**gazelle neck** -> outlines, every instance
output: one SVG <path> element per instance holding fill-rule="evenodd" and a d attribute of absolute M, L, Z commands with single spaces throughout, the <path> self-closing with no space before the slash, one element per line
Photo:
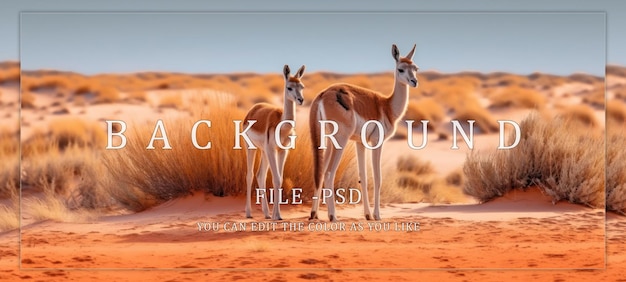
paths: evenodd
<path fill-rule="evenodd" d="M 406 111 L 409 99 L 409 85 L 399 82 L 396 77 L 393 91 L 389 98 L 387 99 L 389 104 L 392 111 L 392 115 L 395 122 L 402 116 L 403 116 Z"/>
<path fill-rule="evenodd" d="M 288 99 L 285 94 L 284 100 L 284 104 L 283 111 L 282 120 L 294 120 L 295 122 L 295 112 L 296 104 L 293 100 Z"/>

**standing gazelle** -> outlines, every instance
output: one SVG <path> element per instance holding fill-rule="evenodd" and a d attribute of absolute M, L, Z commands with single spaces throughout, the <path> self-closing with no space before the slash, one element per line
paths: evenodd
<path fill-rule="evenodd" d="M 317 219 L 322 183 L 324 188 L 332 190 L 328 206 L 328 215 L 331 222 L 336 220 L 335 208 L 334 187 L 335 174 L 345 147 L 350 139 L 356 140 L 360 182 L 363 193 L 364 212 L 366 220 L 371 220 L 367 186 L 367 182 L 365 145 L 360 140 L 366 141 L 372 149 L 374 185 L 375 190 L 374 211 L 374 220 L 380 220 L 381 157 L 383 142 L 394 134 L 398 121 L 406 112 L 409 96 L 409 86 L 417 87 L 418 83 L 416 77 L 417 67 L 412 60 L 416 46 L 404 57 L 401 56 L 395 43 L 392 47 L 392 55 L 396 62 L 394 89 L 390 96 L 385 96 L 375 91 L 349 84 L 342 83 L 332 85 L 320 93 L 312 103 L 310 114 L 310 126 L 314 155 L 314 173 L 316 189 L 310 219 Z M 336 132 L 332 144 L 320 147 L 327 140 L 321 140 L 321 126 L 323 120 L 326 132 Z M 370 121 L 378 121 L 382 127 L 370 122 L 362 131 L 363 125 Z M 333 122 L 338 128 L 332 128 Z M 323 153 L 323 147 L 327 147 Z"/>
<path fill-rule="evenodd" d="M 265 190 L 268 165 L 271 170 L 274 189 L 274 206 L 273 213 L 271 218 L 275 220 L 281 220 L 279 198 L 280 189 L 282 185 L 284 165 L 287 155 L 287 151 L 278 147 L 275 130 L 277 126 L 281 121 L 290 120 L 295 122 L 295 111 L 296 103 L 301 106 L 303 102 L 302 90 L 304 86 L 300 80 L 303 74 L 305 69 L 304 65 L 296 72 L 295 76 L 290 76 L 290 69 L 288 65 L 285 65 L 283 71 L 285 81 L 284 96 L 284 105 L 283 109 L 267 103 L 260 103 L 256 104 L 250 109 L 245 118 L 244 124 L 248 124 L 248 121 L 254 122 L 250 129 L 249 137 L 251 142 L 261 151 L 261 158 L 258 172 L 257 173 L 257 183 L 263 195 L 262 208 L 266 219 L 270 219 L 267 197 Z M 248 147 L 246 151 L 247 157 L 247 179 L 246 217 L 251 218 L 251 193 L 256 151 L 252 148 Z M 285 144 L 290 138 L 288 137 L 293 134 L 293 127 L 287 125 L 280 127 L 280 138 L 281 144 Z"/>

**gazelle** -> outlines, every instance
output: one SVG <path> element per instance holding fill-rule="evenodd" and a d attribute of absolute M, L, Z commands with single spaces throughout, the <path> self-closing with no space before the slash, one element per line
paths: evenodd
<path fill-rule="evenodd" d="M 274 204 L 273 213 L 271 218 L 275 220 L 281 220 L 279 199 L 280 200 L 279 194 L 282 183 L 284 166 L 287 155 L 287 151 L 278 147 L 275 129 L 281 121 L 290 120 L 295 122 L 295 111 L 296 103 L 302 106 L 303 100 L 302 92 L 305 87 L 300 80 L 303 74 L 305 69 L 304 65 L 296 72 L 295 76 L 290 76 L 290 69 L 288 65 L 284 65 L 283 72 L 285 81 L 284 96 L 284 105 L 283 109 L 267 103 L 260 103 L 256 104 L 250 109 L 245 118 L 244 124 L 248 124 L 248 121 L 257 121 L 251 126 L 249 135 L 251 141 L 261 152 L 261 158 L 258 172 L 257 173 L 257 183 L 263 194 L 262 205 L 262 209 L 266 219 L 270 219 L 267 197 L 265 192 L 266 180 L 268 165 L 271 170 L 274 189 Z M 246 153 L 247 155 L 247 191 L 246 206 L 245 210 L 247 218 L 251 218 L 251 193 L 256 155 L 255 149 L 247 147 Z M 280 135 L 281 145 L 285 143 L 293 133 L 293 127 L 287 126 L 282 126 L 279 133 Z"/>
<path fill-rule="evenodd" d="M 409 86 L 417 87 L 418 83 L 416 76 L 418 68 L 412 61 L 416 45 L 405 57 L 401 57 L 397 47 L 394 43 L 392 47 L 392 55 L 396 63 L 394 89 L 390 96 L 385 96 L 375 91 L 349 84 L 342 83 L 331 85 L 320 93 L 312 103 L 310 113 L 310 129 L 314 153 L 314 173 L 316 187 L 310 219 L 317 219 L 322 184 L 327 189 L 332 191 L 328 205 L 328 216 L 331 221 L 336 221 L 334 184 L 335 176 L 343 151 L 349 140 L 363 140 L 370 144 L 378 144 L 372 147 L 372 162 L 375 194 L 374 205 L 374 220 L 380 220 L 381 157 L 383 142 L 393 135 L 396 129 L 397 123 L 406 112 L 409 96 Z M 372 220 L 368 197 L 365 146 L 362 142 L 356 142 L 360 182 L 363 193 L 364 215 L 367 220 Z M 332 129 L 329 122 L 324 122 L 325 132 L 332 132 L 336 129 L 335 139 L 324 151 L 320 146 L 325 140 L 321 140 L 321 121 L 333 121 L 338 127 Z M 364 124 L 371 120 L 380 122 L 381 127 L 370 124 L 362 130 Z"/>

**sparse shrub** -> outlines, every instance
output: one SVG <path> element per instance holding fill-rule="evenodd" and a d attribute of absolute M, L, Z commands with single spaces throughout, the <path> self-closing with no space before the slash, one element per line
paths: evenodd
<path fill-rule="evenodd" d="M 571 81 L 582 83 L 589 84 L 601 83 L 603 81 L 603 77 L 599 77 L 587 74 L 580 73 L 576 73 L 576 74 L 569 75 L 567 78 Z"/>
<path fill-rule="evenodd" d="M 457 169 L 447 174 L 445 178 L 446 184 L 454 186 L 461 187 L 463 186 L 465 181 L 465 177 L 462 169 Z"/>
<path fill-rule="evenodd" d="M 621 77 L 626 77 L 626 67 L 617 65 L 609 65 L 607 66 L 606 67 L 606 74 L 609 75 L 613 75 Z"/>
<path fill-rule="evenodd" d="M 170 108 L 181 109 L 183 104 L 183 102 L 182 97 L 178 94 L 171 94 L 169 95 L 164 95 L 159 101 L 158 107 L 161 108 Z"/>
<path fill-rule="evenodd" d="M 397 170 L 401 172 L 408 172 L 416 175 L 420 175 L 431 174 L 435 172 L 434 168 L 430 162 L 425 162 L 412 155 L 402 156 L 398 158 L 396 165 Z"/>
<path fill-rule="evenodd" d="M 597 208 L 604 208 L 604 142 L 601 134 L 583 134 L 579 135 L 569 129 L 564 119 L 560 118 L 550 121 L 543 120 L 537 113 L 533 113 L 521 122 L 521 140 L 518 146 L 509 150 L 499 150 L 487 154 L 472 152 L 468 157 L 464 165 L 464 171 L 466 179 L 464 191 L 482 201 L 487 201 L 496 197 L 501 196 L 512 189 L 524 188 L 532 186 L 539 186 L 552 198 L 555 203 L 562 200 Z"/>
<path fill-rule="evenodd" d="M 592 129 L 598 129 L 600 125 L 595 116 L 594 111 L 590 107 L 583 104 L 569 106 L 562 111 L 561 111 L 560 115 L 564 118 L 566 125 L 570 126 L 574 126 L 575 128 Z"/>
<path fill-rule="evenodd" d="M 18 65 L 10 67 L 0 70 L 0 84 L 9 83 L 15 83 L 19 82 L 20 78 L 20 70 L 19 63 Z"/>
<path fill-rule="evenodd" d="M 120 95 L 118 90 L 114 87 L 108 86 L 102 86 L 97 90 L 97 94 L 96 98 L 94 102 L 97 103 L 112 103 L 117 101 L 120 99 Z"/>
<path fill-rule="evenodd" d="M 458 111 L 453 118 L 453 120 L 457 120 L 463 125 L 468 124 L 468 120 L 474 120 L 474 126 L 476 130 L 475 133 L 490 133 L 498 131 L 499 129 L 498 125 L 495 119 L 488 111 L 483 108 L 479 107 L 466 107 Z"/>
<path fill-rule="evenodd" d="M 140 90 L 136 90 L 134 91 L 128 92 L 127 100 L 132 101 L 146 102 L 147 100 L 147 95 L 146 91 Z"/>
<path fill-rule="evenodd" d="M 21 97 L 21 108 L 24 109 L 35 109 L 36 107 L 35 101 L 35 97 L 33 93 L 29 91 L 23 91 Z"/>
<path fill-rule="evenodd" d="M 614 211 L 626 216 L 626 150 L 623 149 L 626 147 L 626 135 L 623 127 L 610 130 L 609 132 L 607 148 L 607 162 L 606 185 L 606 202 L 607 210 Z"/>
<path fill-rule="evenodd" d="M 602 86 L 596 87 L 592 90 L 585 93 L 582 100 L 584 104 L 585 103 L 593 107 L 600 109 L 604 109 L 605 105 L 605 90 L 603 84 Z"/>
<path fill-rule="evenodd" d="M 622 85 L 618 87 L 617 87 L 614 89 L 611 90 L 614 92 L 614 97 L 615 99 L 619 99 L 625 102 L 626 102 L 626 85 Z"/>
<path fill-rule="evenodd" d="M 490 109 L 491 108 L 515 107 L 519 108 L 540 109 L 544 107 L 546 103 L 546 98 L 540 93 L 534 90 L 525 88 L 517 87 L 511 87 L 501 91 L 499 94 L 494 95 L 490 97 L 491 103 Z"/>
<path fill-rule="evenodd" d="M 24 208 L 35 220 L 45 220 L 49 219 L 62 222 L 87 222 L 97 218 L 96 214 L 92 212 L 82 208 L 72 210 L 68 207 L 64 197 L 60 196 L 54 184 L 45 184 L 43 187 L 43 197 L 39 198 L 30 198 L 25 200 Z"/>
<path fill-rule="evenodd" d="M 19 134 L 17 131 L 13 132 L 4 128 L 0 130 L 0 159 L 2 160 L 0 163 L 0 199 L 12 198 L 12 196 L 16 196 L 19 188 L 19 180 L 20 182 L 19 169 L 20 165 L 19 160 Z"/>
<path fill-rule="evenodd" d="M 540 73 L 536 72 L 528 76 L 532 85 L 536 88 L 534 89 L 547 90 L 562 85 L 566 82 L 566 79 L 560 76 L 553 75 Z"/>
<path fill-rule="evenodd" d="M 615 126 L 624 126 L 626 119 L 626 104 L 618 100 L 610 100 L 606 106 L 606 115 L 607 123 L 615 123 Z"/>

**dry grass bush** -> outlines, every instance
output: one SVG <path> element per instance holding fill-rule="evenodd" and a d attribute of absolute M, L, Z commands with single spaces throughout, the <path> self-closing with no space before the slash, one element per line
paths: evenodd
<path fill-rule="evenodd" d="M 74 106 L 83 107 L 87 105 L 87 102 L 84 96 L 77 96 L 73 98 L 73 102 Z"/>
<path fill-rule="evenodd" d="M 17 199 L 14 203 L 9 204 L 11 205 L 4 205 L 0 204 L 0 233 L 3 232 L 18 229 L 20 226 L 19 215 L 20 217 L 19 209 L 19 205 Z"/>
<path fill-rule="evenodd" d="M 562 85 L 566 83 L 566 79 L 563 77 L 554 75 L 538 73 L 534 73 L 528 76 L 528 78 L 530 81 L 531 85 L 535 87 L 536 89 L 545 90 L 551 89 L 558 86 Z"/>
<path fill-rule="evenodd" d="M 539 186 L 548 195 L 552 197 L 554 203 L 563 200 L 596 208 L 604 208 L 604 141 L 601 134 L 578 133 L 569 129 L 564 119 L 558 118 L 550 121 L 541 119 L 538 113 L 533 113 L 522 121 L 520 125 L 522 136 L 518 146 L 509 150 L 498 150 L 487 154 L 472 152 L 467 158 L 463 169 L 466 179 L 464 191 L 468 194 L 484 202 L 503 195 L 512 189 L 524 188 L 532 186 Z"/>
<path fill-rule="evenodd" d="M 626 147 L 626 131 L 624 131 L 623 124 L 621 126 L 609 127 L 608 137 L 607 152 L 606 192 L 606 204 L 607 210 L 613 211 L 626 216 L 626 150 L 623 149 Z"/>
<path fill-rule="evenodd" d="M 284 93 L 283 88 L 284 83 L 281 78 L 281 86 L 277 87 L 278 83 L 273 83 L 271 87 L 270 86 L 267 81 L 267 77 L 272 77 L 270 76 L 265 77 L 260 75 L 249 78 L 244 83 L 246 90 L 245 90 L 247 94 L 240 98 L 245 99 L 251 100 L 252 104 L 262 102 L 271 102 L 275 100 L 275 98 L 281 97 L 280 94 Z M 274 92 L 271 88 L 275 88 L 279 91 Z M 277 81 L 279 79 L 274 79 Z"/>
<path fill-rule="evenodd" d="M 606 67 L 606 74 L 609 75 L 613 75 L 622 77 L 626 77 L 626 67 L 617 65 L 609 65 L 607 66 Z"/>
<path fill-rule="evenodd" d="M 422 120 L 427 120 L 429 121 L 428 125 L 429 129 L 435 128 L 437 124 L 441 123 L 445 117 L 445 113 L 443 108 L 433 98 L 426 98 L 416 101 L 410 101 L 406 112 L 404 116 L 404 120 L 414 120 L 414 125 L 419 125 Z"/>
<path fill-rule="evenodd" d="M 147 92 L 143 90 L 135 90 L 127 93 L 127 97 L 126 100 L 131 102 L 133 101 L 146 102 L 147 100 Z"/>
<path fill-rule="evenodd" d="M 36 99 L 35 95 L 32 92 L 28 91 L 23 91 L 20 98 L 21 106 L 22 109 L 35 109 L 36 107 L 35 101 Z"/>
<path fill-rule="evenodd" d="M 509 87 L 490 97 L 491 103 L 490 108 L 502 108 L 513 107 L 520 108 L 537 109 L 541 109 L 545 106 L 546 102 L 546 97 L 540 93 L 534 90 L 517 86 L 512 86 L 514 87 Z"/>
<path fill-rule="evenodd" d="M 454 114 L 453 120 L 458 120 L 462 126 L 463 125 L 468 124 L 468 120 L 474 120 L 474 128 L 477 129 L 474 133 L 488 133 L 497 132 L 499 128 L 498 124 L 495 119 L 490 112 L 480 106 L 470 107 L 469 106 L 458 110 L 460 111 Z"/>
<path fill-rule="evenodd" d="M 612 90 L 614 94 L 614 98 L 617 99 L 619 99 L 626 102 L 626 85 L 622 85 L 612 89 Z"/>
<path fill-rule="evenodd" d="M 70 150 L 78 154 L 71 154 L 62 152 L 53 144 L 48 144 L 47 151 L 23 159 L 21 182 L 22 186 L 36 191 L 40 191 L 45 187 L 54 187 L 55 193 L 64 194 L 69 191 L 74 182 L 74 177 L 80 175 L 84 165 L 82 151 Z"/>
<path fill-rule="evenodd" d="M 233 150 L 234 128 L 232 120 L 243 120 L 243 113 L 239 111 L 220 111 L 219 101 L 213 101 L 211 111 L 198 118 L 210 119 L 213 125 L 209 130 L 201 126 L 198 132 L 198 142 L 203 145 L 210 139 L 213 147 L 209 150 L 199 150 L 192 146 L 189 138 L 193 121 L 184 120 L 165 122 L 165 126 L 172 150 L 147 150 L 146 146 L 154 128 L 154 124 L 139 125 L 139 129 L 134 125 L 127 133 L 129 141 L 124 149 L 106 152 L 103 156 L 104 162 L 116 183 L 110 187 L 109 194 L 125 207 L 136 211 L 143 210 L 157 203 L 190 194 L 194 190 L 204 191 L 217 195 L 235 195 L 245 184 L 245 178 L 237 173 L 245 171 L 244 151 L 240 150 Z M 163 142 L 156 142 L 155 147 L 163 146 Z"/>
<path fill-rule="evenodd" d="M 19 82 L 20 78 L 20 69 L 19 65 L 15 66 L 9 67 L 2 69 L 0 69 L 0 84 L 10 83 L 14 83 Z"/>
<path fill-rule="evenodd" d="M 80 147 L 100 148 L 104 148 L 106 144 L 106 132 L 103 126 L 96 122 L 81 120 L 82 119 L 68 117 L 56 119 L 49 123 L 50 136 L 50 140 L 53 140 L 61 150 L 71 145 L 76 145 Z"/>
<path fill-rule="evenodd" d="M 445 108 L 454 111 L 460 111 L 466 107 L 481 107 L 476 94 L 478 87 L 472 80 L 464 80 L 457 78 L 451 77 L 449 78 L 444 78 L 433 81 L 422 82 L 420 87 L 426 96 L 431 96 L 441 105 Z"/>
<path fill-rule="evenodd" d="M 515 87 L 526 88 L 530 86 L 531 84 L 529 81 L 528 77 L 519 75 L 504 73 L 495 73 L 487 75 L 485 82 L 485 84 L 491 87 Z"/>
<path fill-rule="evenodd" d="M 577 73 L 567 76 L 568 81 L 583 83 L 587 84 L 591 84 L 602 83 L 604 79 L 604 77 L 600 77 L 587 74 L 580 73 Z"/>
<path fill-rule="evenodd" d="M 458 169 L 454 170 L 446 175 L 445 178 L 446 184 L 459 187 L 463 187 L 465 182 L 465 176 L 463 173 L 462 167 Z"/>
<path fill-rule="evenodd" d="M 25 199 L 23 205 L 23 211 L 31 216 L 36 220 L 51 220 L 63 222 L 89 222 L 97 218 L 97 214 L 92 211 L 82 208 L 73 209 L 69 207 L 65 198 L 57 193 L 58 189 L 52 184 L 43 185 L 43 195 L 40 197 L 36 197 Z"/>
<path fill-rule="evenodd" d="M 564 123 L 568 126 L 572 126 L 578 129 L 598 129 L 600 126 L 600 124 L 596 118 L 595 114 L 592 108 L 586 105 L 582 104 L 569 106 L 561 111 L 559 115 L 564 118 Z"/>
<path fill-rule="evenodd" d="M 163 95 L 160 99 L 158 103 L 158 107 L 161 108 L 167 108 L 182 109 L 183 105 L 183 100 L 180 94 L 166 94 L 168 95 Z"/>
<path fill-rule="evenodd" d="M 422 175 L 435 173 L 435 170 L 430 162 L 425 162 L 412 155 L 407 156 L 402 156 L 397 159 L 396 165 L 397 171 L 402 172 L 408 172 L 417 175 Z"/>
<path fill-rule="evenodd" d="M 16 183 L 3 182 L 5 186 L 1 187 L 3 195 L 2 197 L 9 200 L 6 204 L 0 204 L 0 233 L 3 232 L 18 229 L 20 225 L 19 216 L 20 218 L 19 201 L 19 186 L 10 187 Z M 15 164 L 18 164 L 16 160 Z M 20 169 L 17 166 L 16 169 Z M 5 168 L 2 168 L 4 172 Z"/>
<path fill-rule="evenodd" d="M 31 135 L 22 145 L 22 157 L 29 157 L 36 156 L 40 154 L 44 154 L 50 151 L 62 151 L 71 146 L 77 146 L 83 148 L 104 148 L 106 145 L 106 132 L 103 126 L 96 122 L 82 120 L 78 118 L 60 118 L 52 120 L 49 124 L 47 130 L 35 129 Z"/>
<path fill-rule="evenodd" d="M 599 109 L 604 109 L 605 105 L 605 89 L 603 85 L 600 86 L 592 88 L 594 89 L 583 94 L 582 102 L 589 105 Z"/>
<path fill-rule="evenodd" d="M 407 156 L 398 158 L 396 165 L 396 172 L 388 173 L 384 175 L 392 178 L 384 181 L 387 183 L 393 183 L 393 185 L 385 184 L 381 192 L 381 197 L 384 202 L 418 202 L 441 203 L 454 203 L 465 202 L 466 198 L 461 188 L 450 184 L 445 180 L 439 177 L 436 173 L 430 162 L 424 162 L 413 156 Z"/>
<path fill-rule="evenodd" d="M 20 176 L 19 175 L 19 131 L 11 131 L 4 128 L 0 130 L 0 160 L 2 160 L 0 163 L 0 199 L 5 199 L 10 198 L 16 194 L 19 187 Z"/>
<path fill-rule="evenodd" d="M 613 123 L 615 127 L 624 126 L 626 122 L 626 104 L 618 100 L 608 100 L 606 107 L 606 115 L 607 127 L 610 127 Z"/>
<path fill-rule="evenodd" d="M 117 101 L 120 100 L 120 94 L 118 90 L 114 87 L 110 86 L 101 86 L 97 89 L 96 93 L 96 97 L 94 103 L 112 103 Z"/>
<path fill-rule="evenodd" d="M 165 127 L 172 150 L 158 149 L 163 143 L 156 141 L 154 150 L 147 150 L 146 146 L 154 128 L 154 124 L 143 125 L 138 129 L 127 131 L 128 143 L 124 149 L 107 151 L 103 155 L 103 161 L 111 175 L 112 185 L 108 185 L 108 194 L 126 208 L 136 211 L 144 210 L 156 204 L 199 191 L 219 196 L 239 195 L 244 193 L 246 188 L 245 184 L 246 163 L 244 150 L 233 150 L 234 134 L 234 120 L 242 120 L 245 113 L 236 109 L 230 102 L 212 100 L 210 109 L 194 111 L 195 117 L 189 120 L 165 121 Z M 303 188 L 303 199 L 312 194 L 313 187 L 312 182 L 312 157 L 310 141 L 305 133 L 299 132 L 295 150 L 289 153 L 284 172 L 284 183 L 287 188 L 299 187 Z M 350 185 L 357 173 L 344 173 L 349 168 L 355 166 L 353 150 L 348 147 L 337 174 L 337 185 Z M 207 119 L 212 121 L 211 129 L 201 126 L 198 130 L 198 143 L 203 145 L 210 140 L 213 148 L 206 150 L 195 149 L 189 139 L 192 125 L 198 119 Z M 268 175 L 268 187 L 271 187 L 270 177 Z"/>

